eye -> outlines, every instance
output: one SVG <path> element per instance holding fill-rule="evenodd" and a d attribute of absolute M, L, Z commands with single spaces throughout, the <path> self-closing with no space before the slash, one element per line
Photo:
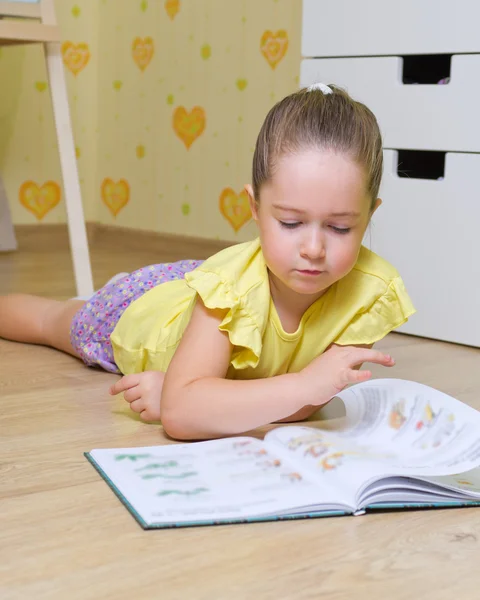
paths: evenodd
<path fill-rule="evenodd" d="M 287 222 L 279 221 L 281 227 L 288 229 L 294 229 L 301 225 L 301 222 Z"/>
<path fill-rule="evenodd" d="M 331 229 L 336 233 L 342 234 L 346 234 L 350 232 L 351 230 L 351 228 L 341 228 L 333 226 L 331 226 Z"/>

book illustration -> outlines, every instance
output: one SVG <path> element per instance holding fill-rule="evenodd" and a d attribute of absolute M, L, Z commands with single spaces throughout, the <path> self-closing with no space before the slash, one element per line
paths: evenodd
<path fill-rule="evenodd" d="M 423 429 L 432 427 L 436 420 L 440 412 L 435 413 L 432 408 L 430 403 L 428 402 L 425 407 L 423 413 L 423 418 L 418 421 L 415 426 L 415 429 L 418 431 L 424 430 Z"/>
<path fill-rule="evenodd" d="M 150 458 L 154 458 L 152 454 L 146 454 L 130 453 L 128 454 L 119 454 L 114 456 L 114 460 L 117 461 L 129 460 L 133 462 L 134 462 L 141 459 Z"/>
<path fill-rule="evenodd" d="M 371 462 L 378 461 L 385 462 L 389 460 L 395 461 L 396 455 L 392 453 L 384 452 L 377 452 L 372 448 L 361 446 L 351 449 L 343 449 L 330 447 L 326 445 L 318 447 L 315 445 L 306 449 L 304 456 L 315 459 L 315 466 L 323 472 L 333 471 L 343 466 L 350 467 L 353 461 L 360 460 Z"/>
<path fill-rule="evenodd" d="M 288 442 L 287 446 L 289 450 L 295 451 L 304 446 L 314 444 L 323 444 L 328 445 L 328 443 L 324 442 L 324 438 L 320 432 L 310 433 L 310 432 L 305 434 L 291 438 Z"/>
<path fill-rule="evenodd" d="M 267 471 L 281 467 L 282 463 L 279 459 L 266 459 L 268 460 L 261 461 L 256 463 L 256 465 L 262 467 L 264 471 Z"/>
<path fill-rule="evenodd" d="M 455 430 L 455 415 L 451 414 L 447 416 L 447 417 L 445 422 L 439 430 L 435 434 L 432 444 L 433 448 L 439 447 L 442 443 L 452 435 Z"/>
<path fill-rule="evenodd" d="M 375 455 L 370 453 L 343 451 L 338 451 L 329 454 L 319 461 L 318 465 L 322 470 L 324 472 L 332 471 L 337 469 L 345 464 L 345 462 L 350 462 L 351 459 L 345 457 L 364 459 L 388 458 L 388 454 L 382 455 Z"/>
<path fill-rule="evenodd" d="M 328 452 L 331 445 L 326 443 L 322 441 L 323 442 L 314 443 L 308 446 L 307 447 L 304 452 L 304 456 L 310 456 L 314 458 L 318 458 Z"/>
<path fill-rule="evenodd" d="M 245 456 L 250 455 L 253 457 L 260 457 L 268 455 L 268 454 L 267 450 L 263 448 L 254 450 L 255 449 L 250 448 L 248 449 L 242 449 L 238 452 L 235 454 L 238 456 Z"/>
<path fill-rule="evenodd" d="M 246 448 L 243 446 L 237 449 L 236 456 L 247 456 L 249 455 L 253 457 L 258 457 L 267 456 L 268 454 L 267 450 L 264 448 L 256 448 L 254 447 Z"/>
<path fill-rule="evenodd" d="M 235 442 L 234 442 L 232 446 L 233 449 L 243 448 L 252 444 L 252 441 L 250 440 L 243 440 Z"/>
<path fill-rule="evenodd" d="M 396 430 L 400 430 L 407 420 L 405 413 L 406 403 L 404 398 L 403 398 L 394 403 L 389 415 L 388 423 L 391 428 Z"/>
<path fill-rule="evenodd" d="M 391 460 L 393 465 L 397 463 L 398 456 L 393 453 L 388 453 L 376 452 L 371 449 L 360 447 L 359 446 L 358 451 L 340 450 L 329 453 L 316 463 L 316 466 L 320 468 L 322 472 L 330 472 L 344 466 L 347 468 L 351 466 L 353 461 L 357 461 L 358 460 L 371 463 L 376 462 L 386 463 Z"/>
<path fill-rule="evenodd" d="M 146 473 L 140 476 L 142 479 L 147 480 L 158 478 L 169 479 L 169 480 L 176 479 L 180 479 L 182 480 L 194 476 L 198 475 L 198 472 L 194 471 L 190 472 L 187 472 L 175 475 L 176 474 L 156 473 Z"/>
<path fill-rule="evenodd" d="M 289 473 L 285 473 L 280 476 L 285 479 L 292 483 L 296 483 L 303 480 L 302 476 L 298 473 L 296 472 L 293 472 Z"/>
<path fill-rule="evenodd" d="M 157 493 L 157 496 L 163 497 L 167 496 L 176 495 L 191 497 L 189 496 L 197 496 L 204 493 L 209 491 L 209 488 L 200 487 L 189 490 L 181 490 L 171 489 L 163 490 Z"/>
<path fill-rule="evenodd" d="M 461 485 L 470 486 L 475 487 L 475 484 L 466 479 L 460 478 L 454 478 L 457 483 Z"/>
<path fill-rule="evenodd" d="M 322 473 L 332 472 L 343 466 L 347 468 L 352 465 L 352 460 L 362 460 L 372 461 L 379 460 L 384 461 L 395 457 L 390 453 L 377 452 L 372 448 L 355 444 L 346 446 L 338 443 L 339 439 L 334 443 L 328 439 L 328 432 L 321 433 L 317 431 L 313 433 L 303 433 L 297 436 L 290 438 L 286 443 L 287 448 L 292 452 L 302 454 L 303 458 L 314 463 L 314 466 L 319 469 Z"/>
<path fill-rule="evenodd" d="M 254 468 L 259 466 L 267 469 L 280 466 L 280 461 L 270 455 L 266 448 L 260 447 L 256 444 L 242 444 L 237 446 L 234 453 L 226 456 L 224 460 L 217 462 L 217 466 L 237 466 L 241 469 L 241 465 L 250 465 Z M 221 454 L 225 455 L 225 451 Z"/>
<path fill-rule="evenodd" d="M 268 455 L 267 450 L 261 447 L 260 443 L 255 440 L 240 440 L 227 445 L 225 444 L 215 450 L 206 452 L 208 456 L 212 456 L 221 455 L 224 459 L 218 464 L 233 464 L 236 462 L 240 463 L 245 462 L 249 462 L 253 459 Z"/>
<path fill-rule="evenodd" d="M 113 459 L 118 462 L 124 461 L 129 462 L 134 462 L 142 460 L 149 459 L 153 461 L 158 461 L 154 464 L 159 465 L 159 469 L 162 465 L 166 468 L 169 467 L 177 466 L 180 459 L 187 459 L 192 460 L 196 457 L 192 454 L 178 454 L 173 461 L 169 456 L 161 456 L 149 453 L 128 452 L 130 453 L 114 454 Z"/>
<path fill-rule="evenodd" d="M 252 453 L 253 449 L 250 448 L 258 448 L 258 444 L 252 443 L 255 441 L 251 440 L 240 439 L 240 440 L 231 442 L 228 444 L 222 444 L 222 446 L 218 448 L 208 451 L 208 455 L 218 455 L 233 454 L 236 456 Z"/>
<path fill-rule="evenodd" d="M 334 470 L 341 466 L 342 466 L 345 456 L 345 452 L 337 452 L 330 454 L 322 459 L 319 464 L 324 472 Z"/>
<path fill-rule="evenodd" d="M 137 469 L 135 469 L 135 472 L 141 472 L 146 470 L 161 469 L 166 469 L 179 466 L 179 465 L 178 461 L 170 460 L 169 461 L 162 463 L 153 463 L 149 464 Z"/>
<path fill-rule="evenodd" d="M 334 470 L 343 465 L 346 455 L 356 459 L 377 460 L 385 460 L 394 458 L 393 453 L 379 453 L 372 450 L 374 449 L 364 446 L 359 446 L 339 447 L 338 440 L 336 446 L 319 433 L 299 436 L 290 439 L 287 446 L 292 451 L 297 451 L 304 447 L 303 456 L 306 458 L 314 459 L 323 472 Z M 322 459 L 317 461 L 318 457 Z M 351 462 L 350 458 L 347 462 Z"/>
<path fill-rule="evenodd" d="M 480 494 L 480 469 L 478 468 L 465 472 L 449 476 L 427 477 L 426 480 L 438 485 L 449 486 L 450 489 L 465 490 L 467 494 Z"/>
<path fill-rule="evenodd" d="M 264 456 L 268 455 L 268 453 L 266 449 L 263 448 L 257 451 L 253 452 L 253 456 L 258 457 Z"/>
<path fill-rule="evenodd" d="M 416 423 L 415 430 L 422 433 L 419 439 L 414 443 L 414 447 L 418 447 L 423 450 L 437 448 L 441 446 L 458 431 L 456 425 L 455 415 L 451 413 L 443 416 L 441 410 L 434 413 L 430 405 L 427 405 L 424 412 L 424 418 Z"/>

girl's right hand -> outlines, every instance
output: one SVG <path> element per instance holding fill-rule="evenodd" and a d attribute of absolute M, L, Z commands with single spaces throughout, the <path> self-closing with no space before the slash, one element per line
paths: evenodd
<path fill-rule="evenodd" d="M 126 402 L 130 404 L 131 410 L 139 414 L 141 419 L 146 422 L 156 422 L 160 421 L 160 412 L 161 398 L 165 373 L 157 371 L 145 371 L 145 372 L 129 374 L 123 377 L 110 387 L 110 395 L 116 395 L 122 393 Z"/>
<path fill-rule="evenodd" d="M 316 358 L 305 368 L 299 374 L 305 384 L 310 404 L 317 406 L 325 404 L 348 385 L 364 382 L 371 378 L 372 374 L 369 370 L 362 371 L 357 369 L 365 362 L 375 363 L 388 367 L 394 366 L 395 362 L 391 356 L 367 347 L 341 346 L 334 344 L 321 355 Z"/>

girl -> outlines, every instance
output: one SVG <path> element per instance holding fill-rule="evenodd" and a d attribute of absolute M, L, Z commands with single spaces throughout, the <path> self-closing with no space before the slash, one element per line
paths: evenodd
<path fill-rule="evenodd" d="M 0 336 L 6 339 L 48 345 L 79 357 L 87 364 L 125 375 L 109 390 L 113 394 L 123 392 L 126 401 L 146 421 L 161 419 L 165 431 L 175 439 L 202 439 L 241 433 L 274 421 L 304 420 L 347 385 L 364 381 L 371 377 L 370 371 L 357 371 L 364 361 L 393 367 L 393 358 L 370 348 L 375 343 L 415 312 L 396 269 L 361 245 L 371 216 L 381 203 L 378 194 L 382 171 L 382 140 L 374 114 L 338 87 L 317 84 L 286 97 L 271 109 L 259 133 L 254 154 L 252 185 L 246 185 L 253 217 L 259 229 L 259 239 L 227 248 L 202 263 L 190 261 L 148 267 L 110 282 L 86 302 L 74 300 L 62 302 L 24 295 L 0 297 Z"/>

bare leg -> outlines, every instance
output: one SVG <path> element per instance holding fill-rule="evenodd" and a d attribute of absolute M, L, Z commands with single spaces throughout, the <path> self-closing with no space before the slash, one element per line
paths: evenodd
<path fill-rule="evenodd" d="M 81 300 L 58 301 L 41 297 L 22 294 L 13 294 L 5 296 L 0 296 L 0 338 L 21 342 L 49 346 L 73 355 L 77 356 L 70 342 L 70 327 L 74 314 L 86 303 Z"/>

